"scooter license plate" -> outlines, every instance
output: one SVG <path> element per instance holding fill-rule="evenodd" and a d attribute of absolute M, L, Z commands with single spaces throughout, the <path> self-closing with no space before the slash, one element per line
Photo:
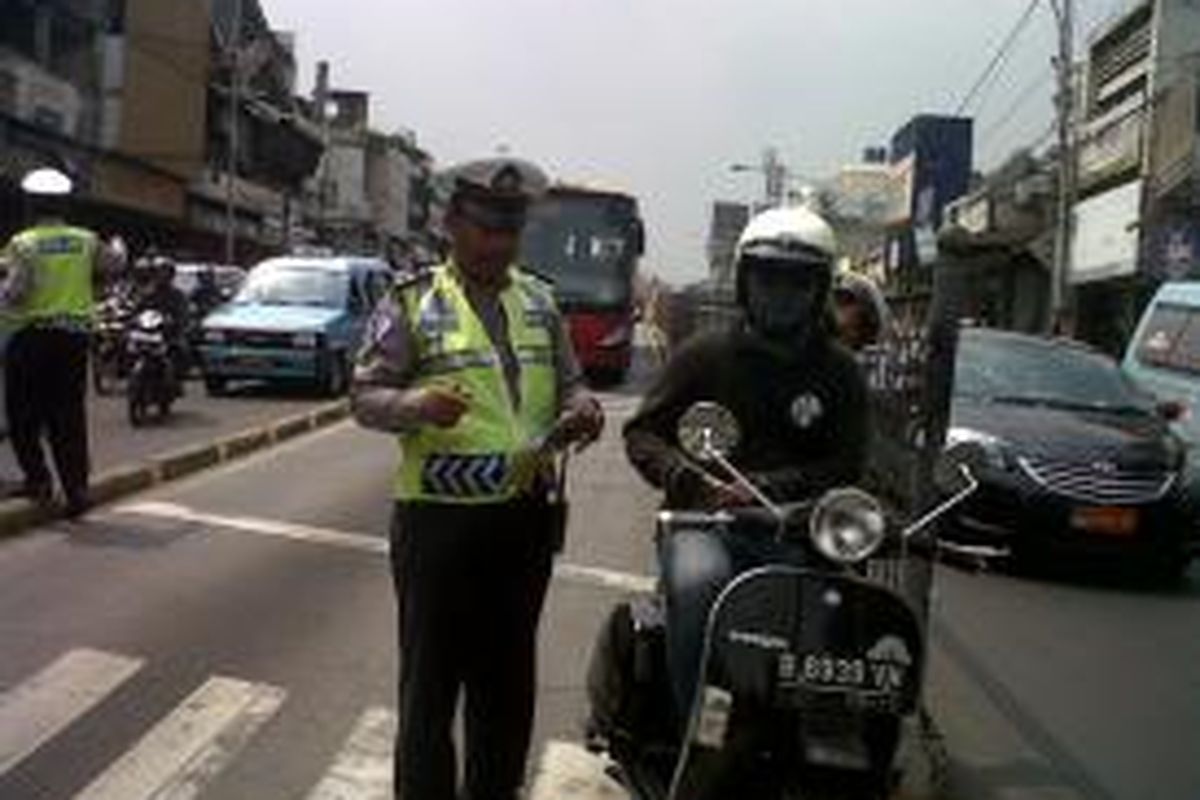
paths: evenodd
<path fill-rule="evenodd" d="M 800 659 L 800 681 L 807 688 L 821 690 L 843 690 L 853 692 L 876 694 L 891 694 L 901 691 L 908 678 L 909 665 L 898 661 L 869 659 L 865 657 L 848 657 L 822 653 L 809 653 Z"/>
<path fill-rule="evenodd" d="M 1135 508 L 1105 507 L 1082 507 L 1074 509 L 1071 518 L 1072 527 L 1085 532 L 1102 535 L 1123 537 L 1135 535 L 1139 521 L 1139 511 Z"/>

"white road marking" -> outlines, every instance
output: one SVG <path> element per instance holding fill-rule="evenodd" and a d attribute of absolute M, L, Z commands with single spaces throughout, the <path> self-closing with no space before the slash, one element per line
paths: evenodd
<path fill-rule="evenodd" d="M 88 649 L 78 649 L 69 652 L 35 675 L 13 689 L 0 694 L 0 775 L 4 774 L 92 708 L 137 672 L 144 663 L 140 660 Z"/>
<path fill-rule="evenodd" d="M 151 501 L 146 501 L 121 505 L 114 509 L 113 514 L 128 514 L 168 519 L 237 531 L 381 554 L 388 553 L 388 540 L 379 537 L 256 517 L 232 516 L 207 513 L 174 503 Z"/>
<path fill-rule="evenodd" d="M 393 796 L 393 746 L 397 728 L 397 714 L 389 709 L 379 707 L 369 709 L 360 719 L 330 769 L 306 800 L 391 800 Z"/>
<path fill-rule="evenodd" d="M 543 753 L 529 798 L 533 800 L 615 800 L 630 797 L 628 791 L 606 773 L 609 763 L 606 759 L 591 753 L 577 744 L 559 741 L 549 741 Z"/>
<path fill-rule="evenodd" d="M 273 716 L 282 704 L 286 693 L 280 688 L 214 676 L 146 734 L 138 744 L 76 796 L 76 800 L 183 800 L 197 797 L 203 789 L 247 744 L 260 726 Z"/>
<path fill-rule="evenodd" d="M 560 562 L 555 565 L 555 576 L 560 579 L 628 592 L 644 593 L 653 591 L 656 584 L 655 577 L 595 567 L 583 566 Z"/>
<path fill-rule="evenodd" d="M 200 511 L 180 504 L 155 501 L 145 501 L 119 505 L 109 515 L 131 515 L 193 523 L 215 528 L 342 548 L 379 555 L 387 555 L 389 548 L 388 539 L 363 533 L 343 531 L 255 517 L 223 515 Z M 647 592 L 653 590 L 656 581 L 653 577 L 603 568 L 561 563 L 555 565 L 555 575 L 558 579 L 616 590 L 632 592 Z"/>

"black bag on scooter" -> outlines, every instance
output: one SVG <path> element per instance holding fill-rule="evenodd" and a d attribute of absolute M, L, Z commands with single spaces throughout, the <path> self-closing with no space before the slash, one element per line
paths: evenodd
<path fill-rule="evenodd" d="M 665 612 L 657 597 L 638 597 L 616 604 L 606 620 L 592 653 L 587 679 L 587 687 L 592 713 L 592 732 L 609 739 L 620 738 L 643 742 L 669 741 L 677 733 L 671 688 L 665 667 Z"/>

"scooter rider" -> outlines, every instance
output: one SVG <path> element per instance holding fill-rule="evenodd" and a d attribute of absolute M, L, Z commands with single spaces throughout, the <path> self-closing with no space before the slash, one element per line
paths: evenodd
<path fill-rule="evenodd" d="M 176 269 L 174 261 L 169 257 L 158 254 L 149 254 L 139 259 L 135 267 L 136 294 L 134 314 L 149 310 L 157 311 L 164 316 L 164 333 L 169 347 L 170 381 L 177 394 L 182 393 L 182 377 L 185 373 L 184 353 L 186 344 L 185 337 L 189 310 L 187 298 L 174 284 Z"/>
<path fill-rule="evenodd" d="M 835 242 L 831 228 L 818 215 L 800 206 L 766 210 L 751 221 L 738 242 L 735 267 L 738 303 L 745 315 L 745 325 L 737 330 L 699 335 L 672 357 L 623 431 L 629 459 L 646 480 L 665 491 L 665 507 L 679 509 L 732 507 L 754 502 L 744 489 L 706 473 L 684 454 L 675 438 L 678 419 L 695 401 L 715 401 L 732 411 L 741 425 L 741 439 L 730 460 L 775 500 L 797 500 L 858 481 L 865 463 L 869 434 L 866 387 L 855 359 L 834 340 L 829 321 Z M 739 573 L 767 562 L 800 558 L 802 547 L 760 538 L 724 536 L 698 531 L 674 535 L 658 544 L 667 605 L 667 641 L 669 670 L 678 708 L 685 717 L 694 695 L 708 612 L 723 587 Z"/>

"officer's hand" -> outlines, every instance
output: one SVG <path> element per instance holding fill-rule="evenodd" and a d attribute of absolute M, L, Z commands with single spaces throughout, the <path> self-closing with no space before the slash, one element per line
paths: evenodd
<path fill-rule="evenodd" d="M 577 445 L 576 452 L 582 450 L 596 441 L 604 430 L 605 418 L 601 404 L 594 397 L 587 397 L 564 412 L 560 417 L 551 436 L 552 440 L 556 445 L 565 446 L 573 443 Z"/>
<path fill-rule="evenodd" d="M 470 398 L 467 392 L 460 387 L 454 386 L 436 386 L 421 388 L 415 401 L 417 413 L 422 421 L 428 424 L 443 428 L 454 427 L 469 407 Z"/>

